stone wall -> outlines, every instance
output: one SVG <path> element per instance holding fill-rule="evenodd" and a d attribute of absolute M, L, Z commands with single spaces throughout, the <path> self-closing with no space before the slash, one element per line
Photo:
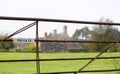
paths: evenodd
<path fill-rule="evenodd" d="M 44 52 L 69 52 L 69 49 L 81 49 L 81 45 L 78 43 L 70 43 L 56 42 L 41 42 L 41 51 Z"/>

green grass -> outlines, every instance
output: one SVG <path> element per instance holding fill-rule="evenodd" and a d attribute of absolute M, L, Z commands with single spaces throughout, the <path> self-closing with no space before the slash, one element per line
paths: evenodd
<path fill-rule="evenodd" d="M 79 61 L 48 61 L 40 62 L 41 72 L 48 72 L 63 71 L 75 71 L 77 70 L 86 64 L 89 60 L 84 60 Z M 31 74 L 36 73 L 36 62 L 8 62 L 4 63 L 0 63 L 0 74 Z M 83 57 L 81 58 L 86 57 L 93 57 L 99 53 L 42 53 L 41 55 L 40 53 L 40 58 L 75 58 L 79 57 L 77 58 Z M 96 70 L 107 69 L 115 69 L 115 67 L 113 61 L 113 60 L 108 59 L 110 60 L 96 60 L 83 70 L 94 70 L 98 69 Z M 36 54 L 34 53 L 15 53 L 11 52 L 13 53 L 7 52 L 0 52 L 0 60 L 11 59 L 34 59 Z M 101 56 L 120 56 L 120 53 L 106 53 Z M 108 74 L 108 73 L 84 73 L 85 74 Z M 110 74 L 116 74 L 116 72 L 109 72 L 109 73 Z"/>

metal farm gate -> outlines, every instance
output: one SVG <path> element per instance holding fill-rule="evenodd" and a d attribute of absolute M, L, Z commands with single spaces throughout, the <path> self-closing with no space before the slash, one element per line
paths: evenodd
<path fill-rule="evenodd" d="M 95 24 L 100 25 L 102 24 L 107 25 L 115 25 L 120 26 L 120 23 L 106 23 L 86 21 L 82 21 L 70 20 L 52 19 L 38 18 L 33 18 L 17 17 L 8 17 L 0 16 L 0 20 L 10 20 L 25 21 L 34 21 L 34 22 L 18 30 L 7 37 L 3 39 L 0 40 L 3 41 L 14 41 L 9 39 L 9 38 L 17 34 L 22 32 L 31 27 L 35 25 L 36 27 L 36 40 L 35 38 L 36 46 L 36 59 L 28 59 L 18 60 L 20 59 L 16 60 L 0 60 L 0 62 L 29 62 L 33 61 L 36 62 L 36 67 L 37 71 L 36 74 L 62 74 L 71 73 L 75 74 L 79 73 L 98 72 L 107 72 L 116 71 L 120 71 L 120 69 L 106 70 L 84 70 L 84 68 L 91 64 L 94 60 L 99 59 L 109 59 L 120 58 L 120 56 L 118 57 L 98 57 L 108 50 L 117 43 L 120 43 L 120 40 L 116 41 L 93 41 L 83 40 L 85 41 L 81 40 L 83 41 L 77 40 L 79 41 L 71 40 L 72 41 L 68 40 L 63 41 L 65 40 L 41 40 L 39 39 L 38 26 L 38 22 L 54 22 L 65 23 L 69 23 L 84 24 L 90 24 L 97 25 Z M 112 43 L 106 47 L 107 48 L 102 49 L 102 51 L 96 56 L 92 58 L 69 58 L 53 59 L 40 59 L 39 54 L 39 42 L 69 42 L 84 43 Z M 41 73 L 40 70 L 40 61 L 60 61 L 63 60 L 91 60 L 81 68 L 80 69 L 75 71 L 59 72 L 55 72 Z"/>

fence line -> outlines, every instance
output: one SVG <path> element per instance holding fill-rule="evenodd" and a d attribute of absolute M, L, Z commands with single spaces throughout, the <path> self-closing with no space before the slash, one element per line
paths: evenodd
<path fill-rule="evenodd" d="M 34 59 L 21 59 L 17 60 L 19 59 L 15 60 L 0 60 L 0 62 L 28 62 L 41 61 L 61 61 L 74 60 L 90 60 L 95 58 L 90 57 L 92 58 L 60 58 L 46 59 L 36 59 L 38 60 Z M 119 56 L 117 57 L 99 57 L 95 59 L 116 59 L 120 58 Z"/>
<path fill-rule="evenodd" d="M 84 73 L 93 72 L 91 73 L 98 72 L 115 72 L 113 71 L 117 72 L 115 71 L 120 71 L 120 69 L 113 69 L 109 70 L 86 70 L 78 72 L 79 73 Z M 70 73 L 74 73 L 75 74 L 77 72 L 75 71 L 67 71 L 65 72 L 55 72 L 43 73 L 39 73 L 42 74 L 59 74 Z"/>
<path fill-rule="evenodd" d="M 67 42 L 80 43 L 120 43 L 120 41 L 114 41 L 116 40 L 112 41 L 102 41 L 96 40 L 98 41 L 88 40 L 41 40 L 37 39 L 39 40 L 35 40 L 33 41 L 46 42 Z M 13 41 L 15 39 L 9 39 L 5 40 L 7 39 L 4 40 L 0 39 L 0 41 Z"/>
<path fill-rule="evenodd" d="M 104 25 L 102 24 L 107 25 L 116 25 L 120 26 L 120 23 L 113 23 L 99 22 L 85 21 L 71 20 L 58 19 L 54 19 L 42 18 L 35 18 L 21 17 L 12 17 L 0 16 L 0 19 L 3 20 L 13 20 L 26 21 L 39 21 L 48 22 L 52 22 L 65 23 L 73 23 L 82 24 L 86 24 L 99 25 Z"/>
<path fill-rule="evenodd" d="M 75 41 L 66 41 L 60 40 L 62 41 L 56 40 L 39 40 L 38 29 L 38 23 L 39 21 L 44 22 L 50 22 L 65 23 L 72 23 L 81 24 L 85 24 L 100 25 L 115 25 L 120 26 L 120 23 L 112 23 L 100 22 L 84 21 L 71 20 L 55 19 L 38 18 L 33 18 L 17 17 L 10 17 L 0 16 L 0 20 L 12 20 L 27 21 L 32 21 L 36 22 L 36 40 L 35 38 L 36 46 L 36 59 L 30 59 L 14 60 L 0 60 L 0 62 L 27 62 L 36 61 L 36 66 L 37 74 L 53 74 L 68 73 L 72 73 L 76 74 L 79 73 L 94 72 L 107 72 L 116 71 L 120 71 L 120 69 L 106 70 L 88 70 L 84 71 L 83 69 L 93 62 L 94 60 L 99 59 L 109 59 L 120 58 L 120 57 L 98 57 L 101 55 L 114 45 L 117 43 L 120 43 L 119 39 L 118 41 L 89 41 L 85 40 Z M 71 42 L 86 43 L 111 43 L 108 47 L 102 50 L 98 55 L 93 58 L 94 57 L 90 58 L 66 58 L 50 59 L 40 59 L 39 56 L 39 46 L 38 48 L 39 42 Z M 73 71 L 61 72 L 54 72 L 44 73 L 40 73 L 40 61 L 59 61 L 62 60 L 60 61 L 65 60 L 90 60 L 90 61 L 77 71 Z M 1 39 L 1 43 L 3 41 L 13 41 L 12 39 L 8 39 L 9 37 L 13 37 L 12 36 L 24 31 L 29 28 L 33 26 L 34 26 L 34 22 L 33 25 L 23 27 L 23 28 L 15 32 L 15 34 L 12 34 L 4 39 Z M 16 33 L 17 32 L 19 33 Z"/>

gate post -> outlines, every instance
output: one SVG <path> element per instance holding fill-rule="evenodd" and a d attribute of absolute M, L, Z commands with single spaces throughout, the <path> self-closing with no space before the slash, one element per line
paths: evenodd
<path fill-rule="evenodd" d="M 39 55 L 39 43 L 38 39 L 39 41 L 38 29 L 38 21 L 36 21 L 36 41 L 35 39 L 36 43 L 36 62 L 37 74 L 40 74 L 40 68 Z"/>

